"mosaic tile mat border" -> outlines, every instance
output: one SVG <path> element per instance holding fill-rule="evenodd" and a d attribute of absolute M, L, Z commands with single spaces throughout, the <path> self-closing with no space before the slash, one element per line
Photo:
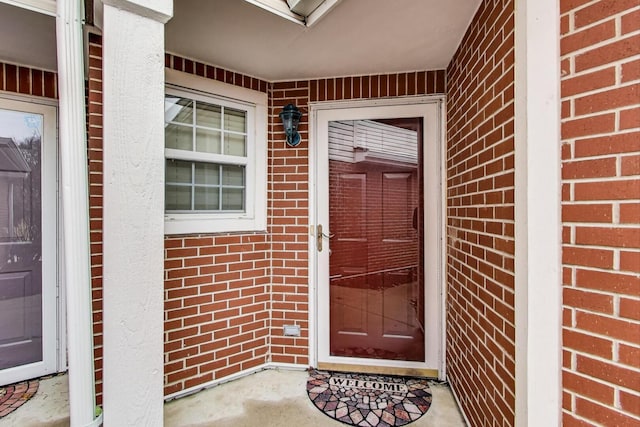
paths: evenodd
<path fill-rule="evenodd" d="M 404 426 L 416 420 L 426 413 L 431 404 L 432 398 L 427 379 L 320 371 L 310 368 L 307 383 L 307 392 L 310 399 L 316 407 L 326 415 L 345 424 L 361 427 L 391 427 Z"/>
<path fill-rule="evenodd" d="M 37 393 L 39 385 L 39 379 L 31 380 L 0 387 L 0 419 L 8 415 L 17 409 Z"/>

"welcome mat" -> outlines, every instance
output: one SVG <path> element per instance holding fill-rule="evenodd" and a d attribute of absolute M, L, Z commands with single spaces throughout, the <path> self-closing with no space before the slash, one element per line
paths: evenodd
<path fill-rule="evenodd" d="M 404 426 L 418 419 L 429 409 L 432 399 L 427 379 L 389 376 L 331 372 L 310 369 L 307 384 L 307 392 L 310 399 L 318 409 L 331 418 L 349 425 L 365 427 L 387 427 Z"/>
<path fill-rule="evenodd" d="M 37 392 L 39 385 L 39 379 L 31 380 L 0 387 L 0 419 L 11 413 L 21 406 L 33 396 Z"/>

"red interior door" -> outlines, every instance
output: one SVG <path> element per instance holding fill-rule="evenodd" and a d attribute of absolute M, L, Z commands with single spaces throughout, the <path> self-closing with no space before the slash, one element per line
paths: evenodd
<path fill-rule="evenodd" d="M 332 235 L 330 245 L 330 356 L 356 357 L 412 361 L 425 361 L 424 324 L 424 289 L 422 253 L 423 227 L 421 144 L 422 124 L 420 119 L 398 119 L 331 122 L 329 128 L 329 224 Z"/>

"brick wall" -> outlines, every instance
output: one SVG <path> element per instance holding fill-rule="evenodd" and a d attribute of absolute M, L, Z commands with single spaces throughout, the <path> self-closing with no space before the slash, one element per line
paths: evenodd
<path fill-rule="evenodd" d="M 165 245 L 165 394 L 173 393 L 258 366 L 269 361 L 271 293 L 271 243 L 269 233 L 235 233 L 214 235 L 166 236 Z M 269 85 L 265 81 L 171 54 L 165 54 L 165 67 L 266 93 Z"/>
<path fill-rule="evenodd" d="M 269 99 L 270 136 L 269 165 L 269 233 L 272 239 L 273 292 L 272 297 L 272 360 L 276 362 L 308 364 L 308 279 L 308 229 L 309 223 L 308 200 L 310 196 L 308 185 L 309 102 L 322 101 L 377 98 L 397 96 L 445 93 L 445 70 L 380 75 L 330 78 L 307 81 L 281 82 L 272 84 Z M 287 103 L 294 103 L 303 113 L 299 129 L 303 142 L 296 148 L 286 147 L 283 128 L 278 114 Z M 296 323 L 301 326 L 301 338 L 282 337 L 282 325 Z"/>
<path fill-rule="evenodd" d="M 88 78 L 86 82 L 87 94 L 88 157 L 89 191 L 90 240 L 93 323 L 96 394 L 98 405 L 102 404 L 103 344 L 102 299 L 102 254 L 103 184 L 102 173 L 103 169 L 102 158 L 103 151 L 102 124 L 102 56 L 101 36 L 89 33 L 88 38 Z"/>
<path fill-rule="evenodd" d="M 165 395 L 249 369 L 268 362 L 269 345 L 270 295 L 270 245 L 267 234 L 256 234 L 200 236 L 168 236 L 165 241 Z"/>
<path fill-rule="evenodd" d="M 309 126 L 308 117 L 309 81 L 275 83 L 270 85 L 269 98 L 268 211 L 268 229 L 272 244 L 272 339 L 272 361 L 279 363 L 293 363 L 308 365 L 308 338 L 309 334 L 308 309 L 309 274 L 308 269 L 308 156 Z M 278 115 L 284 106 L 292 102 L 304 112 L 299 125 L 301 142 L 296 148 L 286 147 L 283 125 Z M 301 337 L 283 337 L 283 327 L 286 323 L 300 325 Z"/>
<path fill-rule="evenodd" d="M 480 6 L 447 70 L 447 222 L 447 355 L 448 377 L 459 398 L 462 408 L 473 426 L 514 426 L 515 401 L 514 246 L 514 2 L 510 0 L 484 0 Z"/>
<path fill-rule="evenodd" d="M 309 215 L 308 160 L 308 102 L 322 100 L 358 99 L 421 94 L 445 93 L 445 70 L 303 81 L 272 83 L 167 53 L 164 66 L 180 71 L 268 93 L 268 206 L 267 233 L 241 233 L 206 235 L 166 236 L 165 244 L 165 394 L 174 393 L 270 362 L 308 365 L 309 330 L 308 313 L 308 233 Z M 89 116 L 90 198 L 96 351 L 96 364 L 99 394 L 101 389 L 101 301 L 102 269 L 101 227 L 102 213 L 101 63 L 100 36 L 90 36 Z M 304 112 L 299 128 L 303 142 L 296 148 L 286 147 L 283 128 L 278 115 L 284 105 L 293 102 Z M 301 337 L 283 337 L 282 326 L 295 323 L 301 326 Z"/>
<path fill-rule="evenodd" d="M 636 0 L 561 0 L 561 52 L 563 227 L 563 423 L 567 426 L 597 425 L 627 426 L 640 425 L 640 106 L 640 3 Z"/>
<path fill-rule="evenodd" d="M 57 77 L 55 72 L 36 69 L 9 63 L 0 62 L 0 90 L 18 94 L 36 96 L 54 99 L 58 98 L 57 87 Z"/>
<path fill-rule="evenodd" d="M 165 393 L 172 393 L 238 372 L 268 362 L 307 365 L 309 344 L 308 297 L 309 288 L 308 255 L 309 194 L 308 181 L 308 104 L 310 100 L 354 99 L 444 92 L 444 71 L 435 71 L 321 80 L 270 83 L 171 55 L 167 55 L 166 65 L 178 70 L 267 92 L 269 101 L 268 112 L 268 205 L 267 234 L 167 237 L 166 245 Z M 283 128 L 278 115 L 288 102 L 297 105 L 304 113 L 299 128 L 302 143 L 296 148 L 286 147 Z M 301 326 L 301 337 L 283 337 L 284 324 L 296 324 Z"/>

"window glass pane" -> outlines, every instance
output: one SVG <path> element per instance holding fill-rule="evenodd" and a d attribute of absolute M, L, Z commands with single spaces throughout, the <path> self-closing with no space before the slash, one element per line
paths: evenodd
<path fill-rule="evenodd" d="M 219 166 L 214 164 L 199 163 L 195 163 L 195 184 L 214 185 L 219 185 Z"/>
<path fill-rule="evenodd" d="M 221 141 L 220 132 L 218 131 L 213 131 L 205 129 L 198 128 L 196 131 L 196 151 L 201 152 L 220 154 Z"/>
<path fill-rule="evenodd" d="M 224 154 L 230 155 L 241 156 L 246 156 L 246 136 L 242 135 L 225 133 L 225 149 Z"/>
<path fill-rule="evenodd" d="M 192 187 L 188 186 L 180 186 L 168 184 L 167 183 L 165 193 L 165 209 L 169 211 L 178 210 L 191 210 L 191 195 Z"/>
<path fill-rule="evenodd" d="M 222 167 L 222 182 L 223 186 L 244 186 L 244 167 L 240 166 L 230 166 L 226 165 Z"/>
<path fill-rule="evenodd" d="M 230 131 L 246 133 L 246 112 L 229 108 L 225 108 L 225 124 L 224 129 Z"/>
<path fill-rule="evenodd" d="M 240 211 L 244 209 L 244 189 L 238 189 L 224 188 L 222 196 L 222 210 L 236 210 Z"/>
<path fill-rule="evenodd" d="M 168 95 L 165 98 L 165 121 L 169 123 L 170 121 L 193 124 L 193 102 L 189 99 L 182 98 L 174 96 Z"/>
<path fill-rule="evenodd" d="M 195 210 L 219 210 L 219 189 L 216 187 L 195 187 L 195 196 L 194 200 L 195 204 Z"/>
<path fill-rule="evenodd" d="M 206 102 L 197 101 L 196 106 L 196 124 L 199 126 L 204 126 L 211 127 L 219 129 L 221 128 L 221 107 L 216 105 L 205 103 Z"/>
<path fill-rule="evenodd" d="M 165 180 L 169 183 L 192 183 L 192 163 L 190 162 L 177 160 L 167 159 L 166 164 Z"/>
<path fill-rule="evenodd" d="M 167 124 L 165 127 L 165 144 L 166 148 L 186 150 L 192 151 L 193 144 L 192 139 L 193 139 L 192 128 L 193 127 L 173 124 Z"/>

